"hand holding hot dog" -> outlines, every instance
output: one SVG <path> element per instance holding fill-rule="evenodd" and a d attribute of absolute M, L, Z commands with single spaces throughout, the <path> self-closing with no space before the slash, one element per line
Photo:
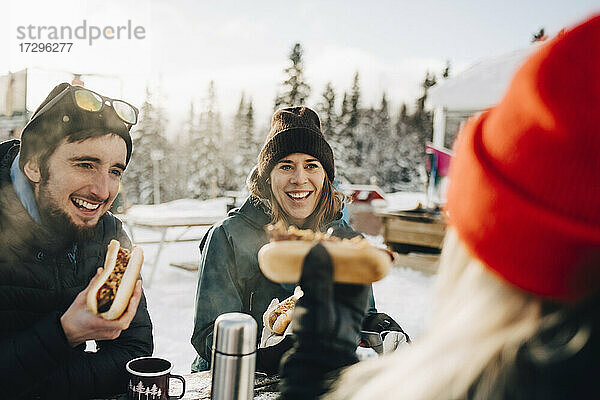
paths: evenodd
<path fill-rule="evenodd" d="M 91 312 L 98 315 L 107 320 L 113 320 L 118 318 L 124 313 L 139 276 L 143 261 L 143 253 L 141 248 L 134 246 L 131 251 L 120 247 L 119 241 L 112 239 L 108 246 L 103 270 L 100 276 L 90 287 L 87 297 L 87 305 Z"/>
<path fill-rule="evenodd" d="M 141 280 L 137 281 L 132 296 L 129 301 L 125 313 L 115 320 L 107 320 L 97 315 L 91 313 L 86 303 L 88 293 L 102 276 L 102 270 L 100 267 L 97 273 L 90 283 L 87 288 L 78 294 L 74 301 L 60 319 L 61 324 L 66 337 L 70 345 L 74 347 L 88 340 L 111 340 L 117 338 L 123 330 L 128 328 L 137 311 L 138 305 L 142 295 Z"/>

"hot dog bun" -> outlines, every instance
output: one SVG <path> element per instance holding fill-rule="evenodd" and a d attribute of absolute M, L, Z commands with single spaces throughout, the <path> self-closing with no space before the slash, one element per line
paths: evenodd
<path fill-rule="evenodd" d="M 392 259 L 386 252 L 371 245 L 365 240 L 355 243 L 350 240 L 342 241 L 321 241 L 331 257 L 334 269 L 333 277 L 334 281 L 342 283 L 368 284 L 382 279 L 387 273 L 392 263 Z M 268 243 L 259 250 L 258 259 L 261 270 L 268 279 L 280 283 L 294 283 L 300 280 L 303 262 L 310 249 L 319 241 L 289 240 L 283 240 Z"/>
<path fill-rule="evenodd" d="M 300 287 L 296 287 L 293 295 L 279 303 L 269 312 L 267 312 L 263 318 L 263 322 L 266 327 L 277 334 L 282 335 L 291 321 L 296 303 L 300 297 L 302 297 L 303 293 Z"/>
<path fill-rule="evenodd" d="M 285 330 L 291 321 L 292 319 L 293 313 L 293 309 L 291 309 L 284 312 L 278 316 L 271 328 L 273 332 L 274 332 L 281 335 L 285 332 Z"/>
<path fill-rule="evenodd" d="M 108 246 L 103 270 L 100 276 L 91 286 L 87 295 L 87 305 L 90 311 L 108 320 L 113 320 L 119 318 L 124 312 L 128 305 L 138 279 L 143 261 L 143 253 L 141 248 L 134 246 L 131 251 L 120 248 L 120 242 L 112 239 Z M 99 312 L 98 307 L 98 300 L 99 292 L 104 286 L 106 290 L 110 290 L 113 297 L 109 310 L 103 312 Z M 124 273 L 115 269 L 119 253 L 120 249 L 122 257 L 129 257 Z M 115 294 L 113 288 L 116 287 L 116 292 Z"/>

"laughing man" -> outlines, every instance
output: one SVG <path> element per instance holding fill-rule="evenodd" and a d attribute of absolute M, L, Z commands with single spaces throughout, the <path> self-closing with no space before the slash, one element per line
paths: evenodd
<path fill-rule="evenodd" d="M 124 248 L 131 245 L 119 220 L 108 211 L 117 194 L 120 181 L 131 155 L 132 145 L 129 129 L 137 122 L 137 109 L 124 101 L 110 99 L 83 88 L 63 83 L 55 87 L 35 112 L 23 131 L 21 140 L 11 140 L 0 144 L 0 317 L 0 398 L 42 398 L 79 399 L 112 395 L 126 391 L 125 363 L 130 359 L 153 353 L 152 326 L 139 280 L 125 314 L 115 321 L 108 321 L 90 313 L 86 305 L 86 296 L 89 284 L 103 264 L 108 244 L 111 239 L 118 239 Z M 86 352 L 86 341 L 96 341 L 97 352 Z"/>

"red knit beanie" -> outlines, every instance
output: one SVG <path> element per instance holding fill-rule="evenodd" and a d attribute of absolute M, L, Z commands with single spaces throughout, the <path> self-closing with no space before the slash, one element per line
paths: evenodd
<path fill-rule="evenodd" d="M 562 301 L 576 301 L 600 290 L 600 16 L 595 16 L 540 48 L 517 72 L 505 96 L 498 105 L 469 122 L 458 137 L 450 173 L 450 184 L 447 195 L 447 209 L 450 221 L 467 247 L 492 270 L 512 284 L 534 294 Z"/>

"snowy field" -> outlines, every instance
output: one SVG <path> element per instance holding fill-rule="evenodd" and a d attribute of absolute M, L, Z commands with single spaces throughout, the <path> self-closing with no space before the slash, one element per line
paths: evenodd
<path fill-rule="evenodd" d="M 195 298 L 198 273 L 171 266 L 170 263 L 199 263 L 199 241 L 170 243 L 164 247 L 156 264 L 156 270 L 150 287 L 147 286 L 158 249 L 158 244 L 147 244 L 140 246 L 144 249 L 145 261 L 142 272 L 145 282 L 144 289 L 147 297 L 149 310 L 154 326 L 155 355 L 167 358 L 174 363 L 174 373 L 189 374 L 191 364 L 195 356 L 195 351 L 190 342 L 193 325 Z M 386 278 L 374 284 L 375 296 L 378 310 L 392 316 L 412 338 L 419 337 L 430 306 L 432 289 L 435 276 L 427 276 L 411 269 L 395 267 Z M 226 199 L 216 199 L 205 202 L 190 200 L 182 200 L 157 206 L 136 206 L 129 211 L 128 217 L 140 222 L 146 220 L 165 220 L 178 221 L 193 218 L 217 218 L 225 213 Z M 144 228 L 134 228 L 133 233 L 135 241 L 160 240 L 160 232 Z M 208 227 L 197 227 L 183 236 L 189 238 L 202 236 Z M 184 228 L 174 228 L 169 231 L 168 237 L 175 237 Z M 381 237 L 369 238 L 377 242 L 382 241 Z M 401 196 L 404 202 L 408 196 Z"/>

